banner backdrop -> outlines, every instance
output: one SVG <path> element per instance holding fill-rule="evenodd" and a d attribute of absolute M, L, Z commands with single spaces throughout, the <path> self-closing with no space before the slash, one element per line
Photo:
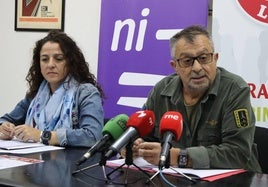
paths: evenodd
<path fill-rule="evenodd" d="M 224 67 L 229 70 L 242 76 L 249 84 L 251 91 L 251 99 L 256 118 L 256 125 L 262 127 L 268 128 L 268 92 L 267 88 L 268 74 L 268 0 L 225 0 L 223 1 L 213 1 L 213 12 L 212 33 L 216 48 L 219 53 L 219 65 Z"/>
<path fill-rule="evenodd" d="M 170 56 L 168 39 L 175 33 L 189 25 L 198 24 L 207 27 L 208 5 L 208 0 L 156 0 L 152 1 L 140 0 L 102 0 L 101 9 L 101 15 L 99 47 L 98 80 L 104 89 L 107 98 L 104 101 L 105 118 L 110 118 L 121 113 L 129 115 L 139 110 L 143 105 L 152 86 L 164 76 L 173 72 L 173 70 L 169 64 Z"/>

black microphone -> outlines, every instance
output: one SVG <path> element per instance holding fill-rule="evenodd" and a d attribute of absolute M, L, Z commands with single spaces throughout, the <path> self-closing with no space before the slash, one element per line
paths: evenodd
<path fill-rule="evenodd" d="M 128 119 L 127 125 L 128 129 L 119 137 L 119 139 L 114 142 L 106 153 L 104 157 L 105 161 L 120 152 L 122 148 L 128 144 L 128 143 L 133 142 L 139 137 L 143 137 L 151 132 L 154 126 L 155 121 L 155 117 L 153 111 L 145 110 L 143 111 L 138 111 L 130 116 L 129 121 Z"/>
<path fill-rule="evenodd" d="M 169 159 L 170 154 L 170 150 L 172 146 L 172 140 L 178 141 L 178 140 L 181 136 L 183 129 L 183 121 L 181 113 L 173 111 L 167 111 L 162 117 L 160 121 L 160 135 L 162 135 L 161 151 L 160 156 L 159 165 L 159 169 L 162 169 L 167 163 L 167 159 Z"/>
<path fill-rule="evenodd" d="M 78 160 L 77 165 L 81 165 L 83 163 L 88 159 L 95 154 L 95 153 L 100 152 L 108 148 L 111 144 L 112 143 L 121 136 L 126 129 L 126 125 L 128 118 L 128 116 L 124 114 L 120 114 L 113 118 L 108 121 L 105 125 L 102 131 L 103 136 L 101 140 L 97 141 L 84 155 Z"/>

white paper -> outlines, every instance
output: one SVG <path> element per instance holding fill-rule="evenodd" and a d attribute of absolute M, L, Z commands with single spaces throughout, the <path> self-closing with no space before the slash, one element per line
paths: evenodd
<path fill-rule="evenodd" d="M 43 160 L 40 160 L 28 158 L 21 157 L 8 155 L 0 155 L 0 170 L 3 169 L 14 167 L 16 167 L 26 165 L 38 163 L 43 162 Z"/>
<path fill-rule="evenodd" d="M 13 139 L 14 140 L 0 140 L 0 149 L 11 150 L 17 149 L 21 149 L 35 147 L 45 146 L 44 144 L 38 143 L 33 143 L 29 142 L 29 143 L 24 142 Z"/>
<path fill-rule="evenodd" d="M 41 152 L 56 150 L 63 149 L 65 148 L 63 147 L 45 145 L 40 143 L 27 143 L 15 140 L 0 140 L 0 153 L 4 153 L 19 154 L 27 154 Z M 2 150 L 1 148 L 2 146 Z"/>
<path fill-rule="evenodd" d="M 178 174 L 182 173 L 186 175 L 188 174 L 192 176 L 194 176 L 193 175 L 202 179 L 203 178 L 217 175 L 227 173 L 237 171 L 242 169 L 200 169 L 182 168 L 172 167 L 172 169 L 170 168 L 165 168 L 161 171 L 164 173 L 169 174 Z M 159 171 L 158 166 L 153 165 L 149 163 L 141 157 L 139 157 L 135 159 L 132 162 L 141 168 L 147 171 L 151 170 L 155 172 Z M 115 160 L 111 160 L 107 161 L 107 165 L 110 166 L 119 166 L 125 163 L 125 159 L 119 159 Z M 130 166 L 130 168 L 134 168 L 136 166 Z"/>

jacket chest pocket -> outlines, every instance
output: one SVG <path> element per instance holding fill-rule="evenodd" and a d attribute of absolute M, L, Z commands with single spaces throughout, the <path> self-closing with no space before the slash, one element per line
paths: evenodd
<path fill-rule="evenodd" d="M 211 144 L 217 145 L 221 143 L 221 136 L 220 129 L 216 126 L 210 127 L 212 126 L 207 126 L 198 130 L 196 137 L 196 144 L 200 146 L 206 146 L 213 145 Z"/>

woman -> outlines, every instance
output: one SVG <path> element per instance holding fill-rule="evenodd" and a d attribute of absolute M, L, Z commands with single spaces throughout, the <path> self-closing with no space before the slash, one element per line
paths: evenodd
<path fill-rule="evenodd" d="M 32 64 L 26 77 L 29 87 L 26 97 L 17 104 L 14 110 L 0 118 L 0 139 L 9 140 L 15 138 L 25 142 L 41 142 L 47 145 L 74 146 L 92 146 L 95 142 L 101 138 L 101 131 L 103 127 L 103 123 L 104 119 L 103 114 L 102 99 L 104 95 L 103 91 L 96 81 L 95 77 L 89 70 L 88 65 L 80 49 L 72 39 L 64 33 L 56 30 L 51 30 L 47 36 L 37 42 L 33 52 Z"/>

